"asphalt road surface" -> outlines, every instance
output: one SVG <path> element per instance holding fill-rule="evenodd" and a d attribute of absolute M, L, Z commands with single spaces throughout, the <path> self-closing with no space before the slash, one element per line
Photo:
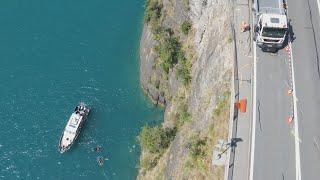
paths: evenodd
<path fill-rule="evenodd" d="M 257 59 L 256 68 L 256 110 L 255 139 L 253 143 L 254 149 L 254 162 L 252 179 L 257 180 L 271 179 L 292 180 L 313 180 L 320 179 L 320 64 L 319 60 L 320 46 L 320 0 L 288 0 L 288 15 L 291 20 L 292 30 L 292 57 L 294 73 L 294 81 L 292 81 L 288 54 L 283 49 L 276 55 L 262 52 L 258 47 L 256 55 Z M 286 93 L 291 86 L 293 82 L 295 85 L 297 115 L 292 123 L 288 123 L 287 119 L 293 113 L 293 104 L 292 97 Z"/>
<path fill-rule="evenodd" d="M 254 138 L 252 143 L 251 160 L 251 180 L 294 180 L 296 175 L 295 152 L 295 142 L 294 129 L 294 125 L 287 122 L 287 119 L 292 116 L 293 106 L 292 96 L 287 94 L 288 90 L 291 89 L 292 80 L 290 67 L 291 67 L 289 55 L 283 50 L 281 50 L 275 54 L 263 52 L 257 46 L 256 55 L 256 93 L 254 110 L 255 122 L 253 125 L 253 134 Z M 277 8 L 280 4 L 275 0 L 259 0 L 260 7 L 268 7 Z"/>
<path fill-rule="evenodd" d="M 295 78 L 297 102 L 297 112 L 299 124 L 300 154 L 301 176 L 301 180 L 313 180 L 320 179 L 320 79 L 319 64 L 320 42 L 320 21 L 319 0 L 288 0 L 288 14 L 293 28 L 294 40 L 292 43 L 293 63 L 295 74 Z"/>
<path fill-rule="evenodd" d="M 287 123 L 287 119 L 292 113 L 292 97 L 288 96 L 287 92 L 290 87 L 290 73 L 289 69 L 288 56 L 283 50 L 278 52 L 278 54 L 264 53 L 258 47 L 257 51 L 257 55 L 256 95 L 256 114 L 254 162 L 253 173 L 253 179 L 255 180 L 286 179 L 291 180 L 295 179 L 295 154 L 294 137 L 292 134 L 292 125 Z"/>

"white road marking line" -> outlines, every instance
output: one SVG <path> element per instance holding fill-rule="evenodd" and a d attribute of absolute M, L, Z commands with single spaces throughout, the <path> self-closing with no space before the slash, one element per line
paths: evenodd
<path fill-rule="evenodd" d="M 300 141 L 298 142 L 301 143 L 301 139 L 295 134 L 294 130 L 292 130 L 291 133 L 295 138 L 296 141 Z"/>
<path fill-rule="evenodd" d="M 319 143 L 318 143 L 316 138 L 314 136 L 314 144 L 318 150 L 319 152 L 320 150 L 320 148 Z"/>
<path fill-rule="evenodd" d="M 256 55 L 256 44 L 255 41 L 253 45 L 254 51 L 254 61 L 253 65 L 254 69 L 253 80 L 253 116 L 252 121 L 253 119 L 252 125 L 251 142 L 251 151 L 250 168 L 250 172 L 249 179 L 252 180 L 253 180 L 253 173 L 254 163 L 255 145 L 255 140 L 256 116 L 256 79 L 257 75 L 256 68 L 257 60 Z"/>
<path fill-rule="evenodd" d="M 291 56 L 291 62 L 292 74 L 293 92 L 294 113 L 294 129 L 295 133 L 294 133 L 296 138 L 295 139 L 295 153 L 296 171 L 296 180 L 301 180 L 301 170 L 300 153 L 300 145 L 299 130 L 298 126 L 299 122 L 298 123 L 297 106 L 297 100 L 296 91 L 295 80 L 294 69 L 293 62 L 294 64 L 293 57 L 292 48 L 291 43 L 289 43 Z"/>
<path fill-rule="evenodd" d="M 320 17 L 320 0 L 317 0 L 318 9 L 319 15 Z"/>

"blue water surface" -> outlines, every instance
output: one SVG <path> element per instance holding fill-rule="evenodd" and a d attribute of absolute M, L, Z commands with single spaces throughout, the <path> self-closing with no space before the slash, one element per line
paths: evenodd
<path fill-rule="evenodd" d="M 2 0 L 0 4 L 0 140 L 0 179 L 130 179 L 135 179 L 137 172 L 137 166 L 140 153 L 136 138 L 141 127 L 146 123 L 160 123 L 163 111 L 153 106 L 143 94 L 139 86 L 139 61 L 138 56 L 139 44 L 143 15 L 143 8 L 144 0 L 33 0 L 26 1 L 15 0 Z M 76 104 L 82 101 L 92 107 L 92 112 L 78 140 L 71 150 L 63 154 L 58 153 L 58 141 L 65 125 Z M 106 159 L 104 167 L 97 166 L 96 156 L 102 156 Z M 91 150 L 97 145 L 101 145 L 103 149 L 100 153 Z"/>

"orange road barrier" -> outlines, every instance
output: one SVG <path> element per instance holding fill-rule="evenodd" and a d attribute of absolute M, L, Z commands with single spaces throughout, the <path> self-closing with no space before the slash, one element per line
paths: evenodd
<path fill-rule="evenodd" d="M 246 111 L 247 103 L 247 99 L 243 99 L 235 103 L 235 107 L 241 111 L 239 112 L 245 113 Z"/>
<path fill-rule="evenodd" d="M 287 118 L 287 123 L 290 124 L 293 122 L 293 117 L 291 116 Z"/>

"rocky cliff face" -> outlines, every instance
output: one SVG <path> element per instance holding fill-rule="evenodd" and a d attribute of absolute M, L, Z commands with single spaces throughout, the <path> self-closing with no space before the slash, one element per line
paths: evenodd
<path fill-rule="evenodd" d="M 231 79 L 232 57 L 233 57 L 232 48 L 232 44 L 230 43 L 231 33 L 230 27 L 231 17 L 230 4 L 225 0 L 217 0 L 207 1 L 205 8 L 203 2 L 195 0 L 190 2 L 191 9 L 191 13 L 190 15 L 196 30 L 194 43 L 198 58 L 194 63 L 192 75 L 193 79 L 192 83 L 189 103 L 190 109 L 194 118 L 198 123 L 200 129 L 204 128 L 212 116 L 211 112 L 214 111 L 216 96 L 220 94 L 225 90 L 225 86 L 228 86 Z"/>
<path fill-rule="evenodd" d="M 160 69 L 156 68 L 155 69 L 156 58 L 156 54 L 153 49 L 157 43 L 154 39 L 152 33 L 150 29 L 147 25 L 144 25 L 143 32 L 141 37 L 140 48 L 140 81 L 142 88 L 155 104 L 160 104 L 165 106 L 166 102 L 164 95 L 159 89 L 156 84 L 161 82 L 159 81 L 162 79 L 158 77 L 160 77 L 162 73 Z"/>
<path fill-rule="evenodd" d="M 222 95 L 228 90 L 232 74 L 232 62 L 233 54 L 230 24 L 231 20 L 232 10 L 231 3 L 227 0 L 162 0 L 164 17 L 161 25 L 173 29 L 176 36 L 179 36 L 185 52 L 192 65 L 191 72 L 191 81 L 188 86 L 184 86 L 177 78 L 175 68 L 170 69 L 168 76 L 163 79 L 163 73 L 161 69 L 155 66 L 158 60 L 154 48 L 157 43 L 154 38 L 149 25 L 144 26 L 141 42 L 140 56 L 141 60 L 141 86 L 150 97 L 157 103 L 165 105 L 165 113 L 164 126 L 174 126 L 175 113 L 178 108 L 179 100 L 178 96 L 182 93 L 185 97 L 190 117 L 190 122 L 186 123 L 180 128 L 169 148 L 162 156 L 159 160 L 157 166 L 144 174 L 139 174 L 138 178 L 143 179 L 154 179 L 157 177 L 162 177 L 159 179 L 182 179 L 197 174 L 196 170 L 193 174 L 184 172 L 186 159 L 188 155 L 188 148 L 186 148 L 187 136 L 192 132 L 199 132 L 204 135 L 208 130 L 209 125 L 214 124 L 214 111 L 217 107 L 217 102 Z M 188 35 L 184 35 L 181 31 L 181 24 L 186 21 L 192 21 L 192 30 Z M 198 177 L 206 178 L 215 176 L 214 171 L 210 168 L 206 174 Z"/>

